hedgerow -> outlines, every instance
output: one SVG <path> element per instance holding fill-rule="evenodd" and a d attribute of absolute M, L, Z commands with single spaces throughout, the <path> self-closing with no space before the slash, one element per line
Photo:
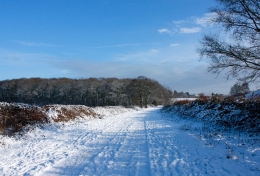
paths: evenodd
<path fill-rule="evenodd" d="M 0 133 L 9 135 L 14 133 L 21 132 L 25 127 L 33 125 L 40 125 L 46 123 L 48 123 L 49 120 L 46 113 L 39 107 L 35 106 L 30 106 L 25 104 L 9 103 L 1 103 L 0 110 Z"/>
<path fill-rule="evenodd" d="M 188 118 L 193 119 L 197 121 L 202 121 L 209 124 L 213 125 L 224 126 L 222 127 L 232 128 L 241 131 L 246 131 L 250 132 L 259 133 L 260 131 L 260 101 L 255 99 L 256 100 L 234 100 L 233 98 L 219 99 L 215 97 L 208 98 L 200 98 L 194 101 L 186 101 L 176 102 L 172 105 L 164 107 L 163 111 L 167 111 L 170 113 L 174 113 L 178 115 L 182 118 Z"/>

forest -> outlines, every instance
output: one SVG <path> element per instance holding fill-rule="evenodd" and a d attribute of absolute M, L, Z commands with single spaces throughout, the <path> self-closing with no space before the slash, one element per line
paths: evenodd
<path fill-rule="evenodd" d="M 97 106 L 115 106 L 119 105 L 126 106 L 130 106 L 137 105 L 141 107 L 147 107 L 148 104 L 160 105 L 165 105 L 169 104 L 172 97 L 172 91 L 165 87 L 155 80 L 142 76 L 133 79 L 127 78 L 123 79 L 113 78 L 93 78 L 81 79 L 59 78 L 52 78 L 48 79 L 38 78 L 24 78 L 0 81 L 0 101 L 5 102 L 15 102 L 24 103 L 42 106 L 52 104 L 76 105 Z"/>

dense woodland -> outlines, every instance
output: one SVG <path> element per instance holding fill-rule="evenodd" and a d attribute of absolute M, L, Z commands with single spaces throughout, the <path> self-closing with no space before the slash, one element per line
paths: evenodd
<path fill-rule="evenodd" d="M 119 105 L 128 106 L 137 105 L 141 107 L 147 107 L 148 104 L 152 104 L 156 105 L 161 104 L 165 105 L 169 103 L 172 96 L 172 91 L 163 86 L 156 81 L 142 76 L 134 79 L 101 78 L 76 79 L 62 78 L 43 79 L 41 78 L 32 78 L 28 79 L 24 78 L 0 81 L 0 101 L 7 102 L 18 102 L 38 105 L 57 104 L 63 104 L 68 105 L 68 104 L 92 106 L 112 106 Z"/>

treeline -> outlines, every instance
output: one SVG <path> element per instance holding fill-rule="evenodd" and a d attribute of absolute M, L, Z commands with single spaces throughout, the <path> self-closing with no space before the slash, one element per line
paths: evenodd
<path fill-rule="evenodd" d="M 181 91 L 182 92 L 177 92 L 175 89 L 173 92 L 173 97 L 176 98 L 196 98 L 196 95 L 194 94 L 190 94 L 189 92 L 185 92 Z"/>
<path fill-rule="evenodd" d="M 102 78 L 74 79 L 64 78 L 52 78 L 50 79 L 34 78 L 27 79 L 27 78 L 16 79 L 0 81 L 0 101 L 5 102 L 18 102 L 39 105 L 58 104 L 62 104 L 66 105 L 71 104 L 75 105 L 98 106 L 114 106 L 119 105 L 126 106 L 137 105 L 141 107 L 147 107 L 148 104 L 152 104 L 156 105 L 160 104 L 164 105 L 169 104 L 172 97 L 172 92 L 154 80 L 141 76 L 134 79 Z"/>

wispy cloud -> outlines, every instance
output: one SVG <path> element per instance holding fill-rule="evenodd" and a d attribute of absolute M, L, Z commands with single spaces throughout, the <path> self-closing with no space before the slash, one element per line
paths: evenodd
<path fill-rule="evenodd" d="M 173 23 L 173 24 L 177 25 L 182 24 L 188 22 L 185 20 L 176 20 L 172 21 Z"/>
<path fill-rule="evenodd" d="M 194 17 L 194 16 L 187 19 L 181 20 L 173 20 L 172 22 L 173 24 L 174 25 L 168 28 L 162 28 L 157 31 L 162 34 L 163 33 L 171 35 L 180 33 L 183 34 L 191 34 L 200 32 L 203 28 L 209 27 L 213 24 L 212 21 L 213 18 L 217 16 L 216 15 L 215 13 L 206 13 L 201 17 Z"/>
<path fill-rule="evenodd" d="M 166 49 L 148 49 L 140 52 L 129 54 L 116 55 L 113 61 L 107 62 L 96 60 L 97 61 L 76 58 L 66 59 L 50 55 L 38 54 L 15 53 L 14 51 L 8 51 L 0 48 L 0 56 L 2 59 L 6 70 L 5 74 L 0 75 L 0 79 L 7 79 L 23 77 L 62 77 L 66 76 L 75 78 L 90 77 L 117 77 L 121 78 L 136 77 L 142 75 L 157 80 L 164 85 L 168 86 L 174 90 L 183 91 L 187 91 L 193 93 L 210 93 L 214 92 L 219 93 L 228 93 L 229 89 L 233 84 L 233 81 L 230 85 L 223 81 L 220 76 L 215 80 L 215 75 L 205 74 L 207 71 L 207 65 L 196 60 L 190 60 L 193 49 L 187 47 L 184 52 L 184 53 L 188 55 L 183 57 L 183 52 L 179 53 L 180 49 L 175 50 L 169 47 Z M 172 46 L 178 46 L 178 43 L 173 43 Z M 172 75 L 174 75 L 174 79 L 172 79 Z"/>
<path fill-rule="evenodd" d="M 184 34 L 188 34 L 197 33 L 201 31 L 201 28 L 197 27 L 189 27 L 191 28 L 185 27 L 176 27 L 175 29 L 169 30 L 168 28 L 167 32 L 161 32 L 158 30 L 159 33 L 166 33 L 171 35 L 174 34 L 179 33 Z"/>
<path fill-rule="evenodd" d="M 170 45 L 171 47 L 175 47 L 181 45 L 179 43 L 175 43 Z"/>
<path fill-rule="evenodd" d="M 207 65 L 202 64 L 202 65 L 195 66 L 187 70 L 179 65 L 188 65 L 190 62 L 176 61 L 155 64 L 148 62 L 144 64 L 141 62 L 130 63 L 126 62 L 101 62 L 99 61 L 93 62 L 77 60 L 72 60 L 68 62 L 63 62 L 59 64 L 55 64 L 55 66 L 62 70 L 69 70 L 71 74 L 81 77 L 84 75 L 84 77 L 104 77 L 133 78 L 142 75 L 150 78 L 158 80 L 161 84 L 169 86 L 172 90 L 183 91 L 193 93 L 199 93 L 203 92 L 207 94 L 211 94 L 212 92 L 219 93 L 228 93 L 229 89 L 233 83 L 223 81 L 224 78 L 219 77 L 215 80 L 215 75 L 209 74 L 205 74 L 207 71 Z M 172 75 L 174 75 L 174 79 L 172 79 Z"/>
<path fill-rule="evenodd" d="M 66 46 L 51 44 L 37 42 L 23 41 L 12 41 L 15 43 L 26 46 L 35 47 L 64 47 Z"/>
<path fill-rule="evenodd" d="M 171 32 L 172 31 L 166 28 L 162 28 L 164 29 L 159 29 L 158 32 L 161 33 L 169 33 L 170 35 Z"/>
<path fill-rule="evenodd" d="M 186 27 L 178 29 L 180 30 L 180 33 L 187 34 L 196 33 L 201 31 L 201 28 L 197 27 L 195 27 L 189 28 Z"/>
<path fill-rule="evenodd" d="M 89 48 L 107 48 L 120 47 L 135 46 L 145 45 L 152 44 L 156 44 L 154 43 L 134 43 L 130 44 L 125 44 L 111 45 L 104 45 L 100 46 L 86 47 Z"/>
<path fill-rule="evenodd" d="M 150 49 L 151 52 L 155 53 L 159 51 L 160 50 L 154 49 Z"/>
<path fill-rule="evenodd" d="M 130 53 L 126 54 L 119 54 L 115 56 L 115 60 L 117 61 L 121 61 L 130 63 L 148 63 L 153 62 L 158 59 L 157 58 L 156 56 L 161 52 L 157 49 L 149 49 L 151 50 L 146 50 L 139 52 Z"/>
<path fill-rule="evenodd" d="M 164 29 L 160 29 L 157 31 L 161 34 L 164 34 L 173 35 L 179 32 L 177 28 L 167 29 L 169 28 L 162 28 Z"/>
<path fill-rule="evenodd" d="M 204 27 L 206 27 L 212 25 L 212 19 L 216 17 L 216 13 L 208 13 L 204 14 L 204 16 L 199 18 L 200 17 L 196 17 L 195 19 L 195 23 Z"/>

